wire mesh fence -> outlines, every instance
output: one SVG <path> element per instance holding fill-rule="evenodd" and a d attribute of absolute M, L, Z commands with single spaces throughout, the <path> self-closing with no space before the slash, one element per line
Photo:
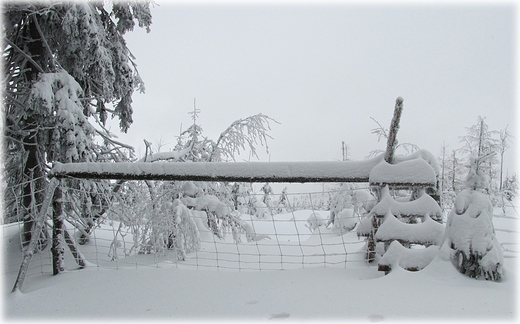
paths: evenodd
<path fill-rule="evenodd" d="M 63 212 L 67 231 L 77 244 L 89 268 L 159 267 L 173 264 L 179 268 L 254 271 L 296 269 L 315 267 L 367 267 L 365 238 L 357 236 L 355 226 L 364 215 L 365 211 L 360 204 L 350 201 L 350 207 L 356 209 L 349 228 L 341 227 L 339 222 L 330 225 L 329 218 L 335 204 L 349 203 L 343 200 L 347 196 L 354 197 L 358 191 L 368 191 L 368 184 L 338 186 L 320 191 L 293 193 L 289 192 L 254 194 L 247 185 L 242 188 L 228 184 L 163 181 L 140 181 L 82 180 L 70 178 L 61 180 Z M 22 249 L 24 245 L 24 218 L 33 213 L 37 213 L 40 206 L 31 205 L 29 209 L 22 209 L 23 195 L 12 194 L 12 203 L 6 206 L 6 211 L 13 214 L 4 217 L 12 222 L 2 226 L 4 242 L 4 273 L 10 275 L 18 272 L 22 259 Z M 516 257 L 518 252 L 517 235 L 518 212 L 512 203 L 495 209 L 494 222 L 496 232 L 506 258 Z M 51 219 L 52 208 L 48 210 L 49 217 L 41 235 L 41 242 L 31 261 L 27 275 L 47 275 L 52 273 L 52 259 L 49 241 L 52 225 Z M 65 254 L 66 270 L 78 269 L 74 256 L 67 250 Z"/>

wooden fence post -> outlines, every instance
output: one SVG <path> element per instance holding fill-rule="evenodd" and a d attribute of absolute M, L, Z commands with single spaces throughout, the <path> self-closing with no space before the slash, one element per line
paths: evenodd
<path fill-rule="evenodd" d="M 397 140 L 397 133 L 399 129 L 399 124 L 402 111 L 403 107 L 403 97 L 397 97 L 394 112 L 389 131 L 389 135 L 387 141 L 387 146 L 384 158 L 387 163 L 392 163 L 393 158 L 395 150 L 397 146 L 398 141 Z"/>
<path fill-rule="evenodd" d="M 397 97 L 394 112 L 389 131 L 389 135 L 387 141 L 387 145 L 384 157 L 384 160 L 388 163 L 392 163 L 395 150 L 397 146 L 397 133 L 399 129 L 399 124 L 402 111 L 403 107 L 403 97 Z M 377 219 L 377 215 L 374 215 L 372 221 L 372 230 L 369 234 L 367 238 L 367 260 L 370 262 L 374 261 L 376 252 L 375 252 L 377 243 L 375 238 L 375 234 L 377 230 L 380 225 L 381 220 Z M 377 198 L 379 202 L 381 198 L 381 188 L 377 188 Z"/>

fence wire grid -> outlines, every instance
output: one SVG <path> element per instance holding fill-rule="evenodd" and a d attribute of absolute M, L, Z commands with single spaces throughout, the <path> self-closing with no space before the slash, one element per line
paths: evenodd
<path fill-rule="evenodd" d="M 124 181 L 62 179 L 60 184 L 67 230 L 75 240 L 89 268 L 125 268 L 173 266 L 179 268 L 254 271 L 296 269 L 315 267 L 367 267 L 365 238 L 358 237 L 355 228 L 344 229 L 335 224 L 327 224 L 333 205 L 344 203 L 347 195 L 354 196 L 356 191 L 368 191 L 368 184 L 358 184 L 322 191 L 276 194 L 258 194 L 217 183 L 202 183 L 163 181 Z M 39 212 L 39 206 L 20 207 L 24 197 L 20 188 L 12 188 L 6 194 L 5 210 L 10 214 L 3 218 L 11 223 L 3 225 L 4 275 L 15 275 L 21 265 L 24 234 L 23 218 Z M 518 247 L 516 240 L 519 215 L 513 203 L 495 209 L 494 226 L 506 258 L 517 257 Z M 49 219 L 42 234 L 42 242 L 30 262 L 27 276 L 52 274 L 52 261 L 50 242 L 52 208 L 49 208 Z M 77 265 L 70 251 L 66 248 L 65 263 L 67 270 L 78 269 Z M 359 222 L 365 211 L 361 208 L 353 213 L 352 223 Z"/>

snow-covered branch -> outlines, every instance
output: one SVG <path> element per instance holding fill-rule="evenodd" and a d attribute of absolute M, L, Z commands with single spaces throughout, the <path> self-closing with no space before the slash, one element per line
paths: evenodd
<path fill-rule="evenodd" d="M 260 143 L 260 145 L 265 146 L 268 152 L 267 138 L 273 139 L 267 132 L 270 128 L 270 121 L 277 123 L 277 121 L 263 114 L 258 114 L 256 115 L 234 121 L 225 131 L 221 133 L 217 141 L 216 141 L 214 149 L 210 157 L 209 161 L 213 161 L 221 159 L 222 157 L 235 160 L 235 154 L 240 154 L 241 150 L 245 150 L 246 146 L 251 151 L 252 155 L 258 158 L 255 146 Z"/>

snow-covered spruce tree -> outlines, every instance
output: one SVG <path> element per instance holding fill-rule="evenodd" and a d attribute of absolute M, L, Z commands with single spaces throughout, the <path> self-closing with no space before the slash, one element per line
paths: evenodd
<path fill-rule="evenodd" d="M 89 1 L 73 2 L 24 2 L 11 1 L 3 3 L 3 50 L 5 85 L 4 100 L 5 131 L 4 136 L 5 167 L 7 184 L 6 196 L 7 206 L 19 216 L 7 221 L 24 220 L 24 242 L 30 241 L 35 206 L 40 204 L 46 184 L 44 176 L 52 162 L 109 161 L 127 159 L 129 147 L 116 141 L 104 126 L 109 114 L 118 117 L 121 130 L 126 132 L 132 122 L 131 96 L 134 90 L 145 90 L 123 36 L 137 24 L 149 30 L 151 23 L 149 3 L 139 1 L 106 3 Z M 88 206 L 88 198 L 99 199 L 93 190 L 93 197 L 82 197 L 77 203 L 85 202 Z"/>
<path fill-rule="evenodd" d="M 490 154 L 474 158 L 470 162 L 470 169 L 466 181 L 466 188 L 458 194 L 447 221 L 444 237 L 443 249 L 447 250 L 454 265 L 461 273 L 473 278 L 482 278 L 488 280 L 499 281 L 502 277 L 502 267 L 503 261 L 502 248 L 496 237 L 492 221 L 493 215 L 493 206 L 486 192 L 489 185 L 489 176 L 482 168 Z"/>

